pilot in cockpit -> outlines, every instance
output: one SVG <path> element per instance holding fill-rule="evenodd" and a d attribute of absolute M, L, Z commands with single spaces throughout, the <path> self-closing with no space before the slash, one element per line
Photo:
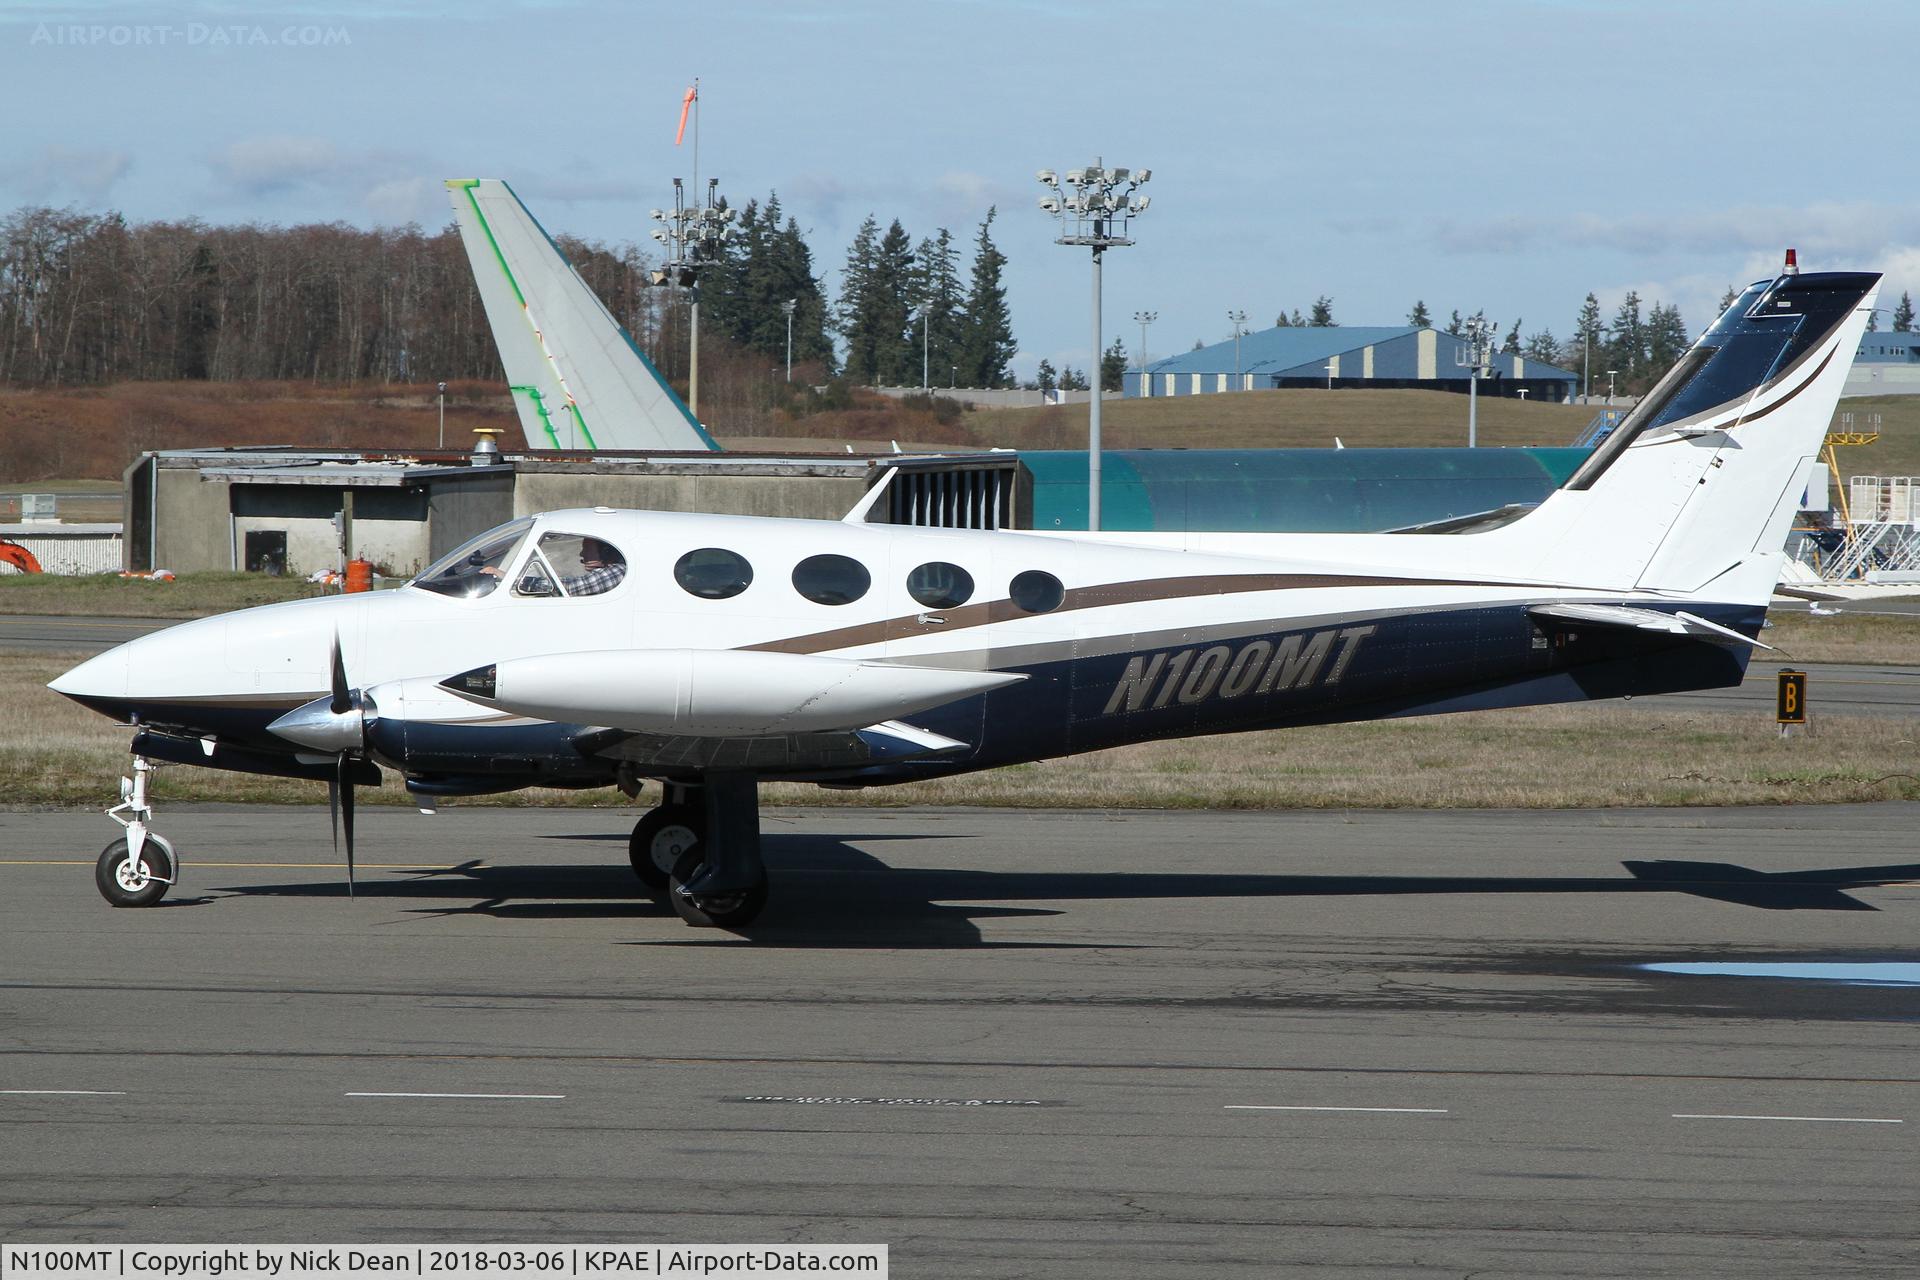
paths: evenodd
<path fill-rule="evenodd" d="M 611 590 L 623 580 L 627 567 L 624 557 L 607 543 L 592 537 L 586 537 L 581 540 L 579 551 L 579 574 L 561 577 L 562 586 L 568 596 L 580 596 L 600 594 Z"/>

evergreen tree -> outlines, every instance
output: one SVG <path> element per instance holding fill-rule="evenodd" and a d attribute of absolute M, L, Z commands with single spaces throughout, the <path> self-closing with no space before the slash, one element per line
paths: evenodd
<path fill-rule="evenodd" d="M 962 338 L 963 299 L 958 273 L 958 249 L 949 230 L 941 227 L 935 237 L 922 239 L 915 248 L 911 290 L 914 309 L 914 345 L 921 350 L 912 360 L 924 359 L 931 371 L 957 365 L 956 355 Z"/>
<path fill-rule="evenodd" d="M 1915 309 L 1909 292 L 1903 291 L 1900 301 L 1892 315 L 1892 327 L 1894 332 L 1912 332 L 1915 315 Z"/>
<path fill-rule="evenodd" d="M 876 377 L 882 384 L 895 386 L 918 385 L 921 361 L 917 343 L 912 341 L 913 293 L 915 263 L 910 237 L 896 218 L 880 241 L 870 301 L 876 338 L 875 351 Z"/>
<path fill-rule="evenodd" d="M 779 304 L 791 299 L 796 305 L 792 322 L 793 358 L 798 363 L 820 364 L 822 373 L 830 379 L 836 372 L 835 350 L 829 335 L 830 320 L 827 303 L 820 281 L 814 276 L 811 251 L 795 220 L 790 216 L 773 242 L 773 305 L 765 311 L 770 323 L 780 324 L 780 350 L 784 356 L 786 335 L 786 317 Z M 770 199 L 769 208 L 777 207 L 777 200 Z"/>
<path fill-rule="evenodd" d="M 1302 317 L 1301 313 L 1296 307 L 1291 313 L 1289 324 L 1294 327 L 1304 327 L 1307 323 Z"/>
<path fill-rule="evenodd" d="M 1529 336 L 1520 353 L 1528 360 L 1551 364 L 1557 364 L 1561 358 L 1559 345 L 1550 330 L 1544 329 Z"/>
<path fill-rule="evenodd" d="M 716 256 L 699 275 L 702 334 L 719 336 L 739 345 L 748 344 L 752 323 L 751 303 L 749 299 L 749 277 L 755 265 L 757 242 L 761 233 L 758 201 L 750 202 L 741 210 L 732 235 L 719 242 Z"/>
<path fill-rule="evenodd" d="M 1580 371 L 1585 376 L 1589 376 L 1596 353 L 1603 361 L 1605 354 L 1604 327 L 1601 322 L 1600 306 L 1594 293 L 1588 292 L 1576 320 L 1574 331 L 1565 348 L 1561 363 L 1568 369 Z M 1582 386 L 1582 393 L 1587 392 L 1587 386 Z"/>
<path fill-rule="evenodd" d="M 860 382 L 872 382 L 877 371 L 877 334 L 871 330 L 868 303 L 878 269 L 879 230 L 876 218 L 870 213 L 857 231 L 842 270 L 842 284 L 835 316 L 836 325 L 847 346 L 846 374 L 849 379 Z"/>
<path fill-rule="evenodd" d="M 847 376 L 857 382 L 888 385 L 918 384 L 920 361 L 909 339 L 913 259 L 909 237 L 896 218 L 883 235 L 878 232 L 877 220 L 870 215 L 857 232 L 844 272 L 838 319 L 848 347 Z"/>
<path fill-rule="evenodd" d="M 1684 355 L 1690 344 L 1688 332 L 1677 306 L 1655 305 L 1649 315 L 1647 326 L 1647 358 L 1645 373 L 1650 380 L 1661 376 Z"/>
<path fill-rule="evenodd" d="M 1720 300 L 1719 309 L 1723 314 L 1738 299 L 1740 292 L 1736 287 L 1730 285 Z"/>
<path fill-rule="evenodd" d="M 1128 354 L 1120 337 L 1116 336 L 1113 342 L 1104 353 L 1100 365 L 1102 390 L 1117 392 L 1123 390 L 1123 380 L 1127 365 Z"/>
<path fill-rule="evenodd" d="M 1455 308 L 1451 313 L 1450 321 L 1445 330 L 1449 334 L 1457 337 L 1462 336 L 1464 323 L 1459 311 Z"/>
<path fill-rule="evenodd" d="M 1425 329 L 1431 327 L 1431 317 L 1424 300 L 1417 300 L 1412 309 L 1408 314 L 1406 323 L 1410 327 Z"/>
<path fill-rule="evenodd" d="M 1646 329 L 1641 310 L 1641 300 L 1636 291 L 1629 291 L 1618 308 L 1611 326 L 1611 340 L 1606 348 L 1609 365 L 1627 384 L 1632 385 L 1643 375 L 1647 365 Z"/>
<path fill-rule="evenodd" d="M 1313 327 L 1334 327 L 1335 323 L 1332 310 L 1332 299 L 1326 295 L 1321 295 L 1312 303 L 1309 325 Z"/>
<path fill-rule="evenodd" d="M 1508 332 L 1503 341 L 1500 349 L 1503 354 L 1517 355 L 1522 353 L 1520 332 L 1522 321 L 1517 318 L 1512 327 Z"/>
<path fill-rule="evenodd" d="M 1878 332 L 1877 309 L 1869 312 L 1869 318 L 1866 327 L 1866 332 Z"/>
<path fill-rule="evenodd" d="M 1059 379 L 1059 388 L 1063 391 L 1084 391 L 1089 389 L 1088 379 L 1086 374 L 1067 365 L 1061 372 Z"/>
<path fill-rule="evenodd" d="M 1058 385 L 1058 378 L 1054 368 L 1049 359 L 1042 358 L 1039 363 L 1035 380 L 1038 390 L 1049 391 L 1055 390 Z"/>
<path fill-rule="evenodd" d="M 1292 323 L 1288 316 L 1287 312 L 1283 309 L 1277 316 L 1275 322 L 1275 327 L 1291 327 Z M 1195 349 L 1199 349 L 1198 344 Z"/>
<path fill-rule="evenodd" d="M 1008 364 L 1016 350 L 1002 276 L 1006 261 L 989 234 L 998 210 L 992 207 L 978 229 L 971 278 L 955 360 L 967 385 L 985 388 L 1004 386 L 1010 383 Z"/>

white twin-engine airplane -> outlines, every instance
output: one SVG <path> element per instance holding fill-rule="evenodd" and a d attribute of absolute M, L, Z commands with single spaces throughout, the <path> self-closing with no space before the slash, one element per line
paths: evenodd
<path fill-rule="evenodd" d="M 782 778 L 842 787 L 882 785 L 1170 737 L 1721 687 L 1740 682 L 1781 568 L 1783 541 L 1878 290 L 1878 274 L 1799 274 L 1752 284 L 1562 488 L 1531 512 L 1500 526 L 1453 534 L 1063 534 L 964 531 L 866 524 L 872 497 L 842 523 L 595 509 L 548 512 L 494 529 L 432 565 L 403 589 L 282 604 L 178 625 L 91 659 L 51 684 L 80 703 L 135 726 L 133 770 L 112 813 L 127 831 L 101 854 L 96 881 L 114 905 L 152 905 L 180 873 L 173 848 L 150 830 L 149 770 L 162 761 L 328 781 L 344 828 L 351 887 L 353 791 L 395 768 L 422 801 L 535 786 L 638 790 L 654 778 L 665 795 L 632 831 L 633 869 L 691 924 L 736 927 L 753 921 L 768 897 L 758 831 L 757 783 Z"/>

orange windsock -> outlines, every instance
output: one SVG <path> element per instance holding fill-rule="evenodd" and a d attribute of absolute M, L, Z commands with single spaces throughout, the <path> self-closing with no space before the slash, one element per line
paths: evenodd
<path fill-rule="evenodd" d="M 697 86 L 691 86 L 686 90 L 683 100 L 675 142 L 676 147 L 681 145 L 690 112 L 697 98 Z"/>

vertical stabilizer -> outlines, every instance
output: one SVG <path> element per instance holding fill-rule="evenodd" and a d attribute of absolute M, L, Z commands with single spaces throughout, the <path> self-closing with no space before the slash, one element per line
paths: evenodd
<path fill-rule="evenodd" d="M 1749 286 L 1564 485 L 1534 513 L 1497 533 L 1523 547 L 1530 574 L 1548 580 L 1765 603 L 1778 576 L 1787 531 L 1874 303 L 1880 276 L 1872 273 L 1790 273 Z"/>
<path fill-rule="evenodd" d="M 445 183 L 530 448 L 558 449 L 714 451 L 719 447 L 573 268 L 507 184 L 498 179 L 458 179 Z"/>

